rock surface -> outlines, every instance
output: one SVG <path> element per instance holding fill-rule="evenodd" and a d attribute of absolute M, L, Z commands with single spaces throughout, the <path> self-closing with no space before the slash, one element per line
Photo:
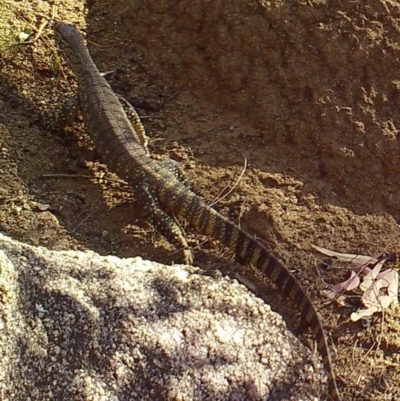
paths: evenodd
<path fill-rule="evenodd" d="M 314 400 L 323 387 L 325 375 L 320 366 L 315 372 L 311 354 L 287 329 L 280 316 L 236 281 L 222 276 L 208 277 L 196 268 L 178 265 L 166 266 L 136 258 L 122 259 L 112 256 L 103 257 L 93 252 L 53 251 L 20 243 L 0 234 L 0 392 L 2 400 L 194 400 Z"/>

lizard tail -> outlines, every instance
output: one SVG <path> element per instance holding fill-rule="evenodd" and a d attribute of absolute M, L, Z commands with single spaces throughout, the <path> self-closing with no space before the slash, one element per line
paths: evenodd
<path fill-rule="evenodd" d="M 278 287 L 291 301 L 292 299 L 313 332 L 317 342 L 317 348 L 322 357 L 324 366 L 328 374 L 328 385 L 331 398 L 335 401 L 342 401 L 337 385 L 326 336 L 319 315 L 307 294 L 293 275 L 286 267 L 261 244 L 257 240 L 209 206 L 188 188 L 182 189 L 182 184 L 165 189 L 169 200 L 168 204 L 172 206 L 173 212 L 189 221 L 189 223 L 203 233 L 218 240 L 233 251 L 241 264 L 253 265 Z"/>

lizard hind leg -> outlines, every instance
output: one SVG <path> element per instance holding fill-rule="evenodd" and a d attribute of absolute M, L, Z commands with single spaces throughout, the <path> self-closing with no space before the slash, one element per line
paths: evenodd
<path fill-rule="evenodd" d="M 189 183 L 183 172 L 180 167 L 179 162 L 176 161 L 171 159 L 166 159 L 164 160 L 159 162 L 163 169 L 169 172 L 177 179 L 187 187 L 189 187 Z"/>
<path fill-rule="evenodd" d="M 193 263 L 193 254 L 179 225 L 174 221 L 172 217 L 162 210 L 155 194 L 146 185 L 135 189 L 135 198 L 142 204 L 147 217 L 153 227 L 166 238 L 168 242 L 177 247 L 182 252 L 182 258 L 184 263 L 190 265 Z"/>

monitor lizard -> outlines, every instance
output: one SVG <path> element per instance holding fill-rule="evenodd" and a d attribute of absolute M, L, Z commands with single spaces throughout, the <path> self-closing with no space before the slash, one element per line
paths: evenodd
<path fill-rule="evenodd" d="M 65 57 L 77 80 L 79 109 L 86 128 L 91 136 L 100 155 L 112 171 L 132 185 L 135 197 L 140 203 L 150 222 L 168 241 L 182 251 L 184 261 L 190 265 L 193 261 L 192 252 L 181 230 L 171 216 L 175 215 L 186 219 L 189 224 L 204 234 L 214 238 L 233 251 L 241 265 L 252 265 L 262 273 L 284 293 L 295 305 L 313 332 L 328 376 L 329 394 L 334 401 L 341 401 L 325 333 L 318 313 L 309 297 L 295 277 L 282 262 L 273 255 L 256 239 L 208 205 L 186 185 L 177 173 L 178 169 L 173 161 L 159 162 L 150 157 L 145 146 L 144 130 L 136 118 L 132 125 L 124 110 L 124 102 L 118 98 L 97 68 L 89 53 L 82 35 L 74 25 L 62 22 L 56 22 L 54 28 L 60 53 Z"/>

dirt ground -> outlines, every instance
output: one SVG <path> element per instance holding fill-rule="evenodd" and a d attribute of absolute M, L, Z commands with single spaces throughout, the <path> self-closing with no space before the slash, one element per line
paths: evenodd
<path fill-rule="evenodd" d="M 77 1 L 5 1 L 0 26 L 0 231 L 20 241 L 53 249 L 85 249 L 125 257 L 137 255 L 164 263 L 179 262 L 179 254 L 147 224 L 128 186 L 107 170 L 79 122 L 60 132 L 49 132 L 40 125 L 40 113 L 52 109 L 75 91 L 74 77 L 56 52 L 52 32 L 44 17 L 72 21 L 87 33 L 88 45 L 100 71 L 114 71 L 106 76 L 114 90 L 130 100 L 141 116 L 149 137 L 151 154 L 158 159 L 169 157 L 179 161 L 194 191 L 210 203 L 235 185 L 247 159 L 247 170 L 231 194 L 216 204 L 215 208 L 257 236 L 293 270 L 318 307 L 331 342 L 334 365 L 345 400 L 394 400 L 400 398 L 400 326 L 396 318 L 400 308 L 375 315 L 370 321 L 353 323 L 348 317 L 360 306 L 359 297 L 351 297 L 351 307 L 341 307 L 327 300 L 321 293 L 327 283 L 336 283 L 347 274 L 339 265 L 322 266 L 323 258 L 312 251 L 311 243 L 338 251 L 377 256 L 385 252 L 396 252 L 399 243 L 400 191 L 399 133 L 400 49 L 400 2 L 383 0 L 335 1 L 213 1 L 88 1 L 85 6 Z M 195 250 L 196 264 L 206 269 L 219 269 L 233 275 L 239 269 L 218 245 L 187 228 L 187 237 Z M 286 319 L 290 328 L 310 346 L 312 338 L 304 337 L 292 309 L 275 291 L 262 283 L 254 289 Z M 21 39 L 32 30 L 31 43 L 12 45 L 16 35 Z"/>

